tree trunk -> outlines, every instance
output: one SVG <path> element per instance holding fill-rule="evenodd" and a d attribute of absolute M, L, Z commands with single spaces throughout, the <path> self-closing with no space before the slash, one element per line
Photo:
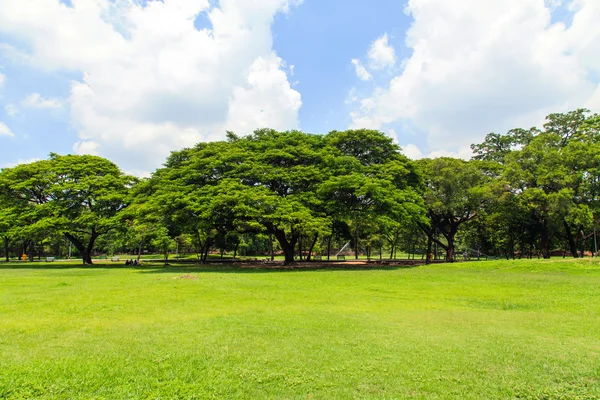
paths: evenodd
<path fill-rule="evenodd" d="M 81 241 L 69 233 L 64 233 L 65 237 L 74 245 L 81 255 L 83 264 L 85 265 L 89 263 L 90 265 L 91 263 L 91 257 L 89 257 L 86 253 L 86 248 Z"/>
<path fill-rule="evenodd" d="M 585 257 L 585 250 L 586 244 L 588 239 L 592 238 L 594 235 L 594 233 L 593 233 L 586 235 L 583 230 L 583 228 L 581 228 L 581 253 L 580 257 L 583 258 Z M 592 248 L 592 255 L 593 253 L 593 246 Z"/>
<path fill-rule="evenodd" d="M 11 262 L 10 261 L 9 250 L 9 240 L 8 236 L 5 236 L 4 239 L 5 257 L 7 263 Z"/>
<path fill-rule="evenodd" d="M 270 247 L 270 260 L 273 261 L 274 261 L 274 250 L 273 239 L 273 235 L 271 234 L 269 235 Z"/>
<path fill-rule="evenodd" d="M 581 244 L 580 251 L 580 258 L 584 258 L 585 256 L 585 248 L 586 238 L 584 233 L 582 229 L 580 229 Z"/>
<path fill-rule="evenodd" d="M 354 248 L 355 255 L 355 259 L 358 260 L 359 256 L 359 244 L 358 246 L 359 240 L 359 236 L 358 225 L 357 223 L 355 230 L 355 250 Z"/>
<path fill-rule="evenodd" d="M 28 251 L 29 255 L 29 261 L 32 262 L 34 261 L 35 254 L 35 243 L 34 241 L 30 241 L 29 243 L 29 247 Z"/>
<path fill-rule="evenodd" d="M 519 259 L 522 259 L 524 252 L 525 254 L 526 249 L 525 244 L 526 244 L 526 240 L 525 233 L 523 230 L 521 237 L 519 249 Z"/>
<path fill-rule="evenodd" d="M 577 249 L 577 245 L 572 233 L 569 225 L 566 220 L 563 220 L 563 223 L 568 241 L 569 249 L 573 258 L 578 258 Z"/>
<path fill-rule="evenodd" d="M 544 259 L 549 259 L 550 257 L 549 248 L 549 238 L 547 222 L 546 218 L 542 218 L 541 225 L 541 244 L 540 242 L 542 255 Z"/>
<path fill-rule="evenodd" d="M 450 236 L 450 234 L 448 238 L 447 237 L 448 242 L 448 246 L 446 249 L 446 262 L 450 262 L 450 263 L 454 262 L 453 256 L 454 254 L 454 235 Z"/>
<path fill-rule="evenodd" d="M 511 254 L 512 260 L 515 260 L 515 241 L 514 237 L 511 237 Z M 479 253 L 479 246 L 478 248 L 478 261 L 480 256 Z"/>
<path fill-rule="evenodd" d="M 293 233 L 289 241 L 288 240 L 284 231 L 283 230 L 270 227 L 272 233 L 278 241 L 284 253 L 284 259 L 285 257 L 284 265 L 290 265 L 295 263 L 294 254 L 298 237 L 297 233 Z"/>
<path fill-rule="evenodd" d="M 331 243 L 333 235 L 333 233 L 328 237 L 327 250 L 327 259 L 329 262 L 330 258 L 331 248 Z"/>
<path fill-rule="evenodd" d="M 95 241 L 99 235 L 97 233 L 95 229 L 96 228 L 92 228 L 92 233 L 90 237 L 90 239 L 87 246 L 85 250 L 85 254 L 86 254 L 84 263 L 89 265 L 93 265 L 92 258 L 92 253 L 95 242 Z"/>
<path fill-rule="evenodd" d="M 282 247 L 284 254 L 284 264 L 287 265 L 291 265 L 295 263 L 294 254 L 294 252 L 295 244 L 291 245 L 293 244 L 284 245 L 280 243 Z"/>
<path fill-rule="evenodd" d="M 427 243 L 426 262 L 426 264 L 431 264 L 432 254 L 432 246 L 433 244 L 432 239 L 430 235 L 427 235 L 428 240 Z"/>
<path fill-rule="evenodd" d="M 236 259 L 238 249 L 240 242 L 240 240 L 238 240 L 235 245 L 233 255 L 233 259 Z"/>
<path fill-rule="evenodd" d="M 77 248 L 80 253 L 82 257 L 82 261 L 84 265 L 91 265 L 93 264 L 91 255 L 95 242 L 99 235 L 93 226 L 91 233 L 87 246 L 83 244 L 83 242 L 78 239 L 70 233 L 65 233 L 65 237 Z"/>
<path fill-rule="evenodd" d="M 203 253 L 202 263 L 206 263 L 207 261 L 209 251 L 212 244 L 210 237 L 206 240 L 204 255 Z"/>
<path fill-rule="evenodd" d="M 446 239 L 447 243 L 447 247 L 441 246 L 445 249 L 446 253 L 445 261 L 450 263 L 454 262 L 454 246 L 455 236 L 457 232 L 459 227 L 459 223 L 452 223 L 447 233 L 442 231 Z"/>
<path fill-rule="evenodd" d="M 316 233 L 312 242 L 309 249 L 307 256 L 307 261 L 311 261 L 312 255 L 312 253 L 318 239 L 319 235 L 320 234 Z"/>

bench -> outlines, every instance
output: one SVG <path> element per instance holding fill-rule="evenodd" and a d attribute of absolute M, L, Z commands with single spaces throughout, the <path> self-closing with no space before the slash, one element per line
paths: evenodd
<path fill-rule="evenodd" d="M 338 255 L 337 258 L 338 261 L 345 261 L 345 255 Z"/>
<path fill-rule="evenodd" d="M 46 257 L 46 262 L 53 262 L 55 261 L 55 257 Z"/>
<path fill-rule="evenodd" d="M 120 261 L 120 257 L 116 256 L 112 256 L 114 257 L 111 257 L 111 262 L 116 262 Z"/>

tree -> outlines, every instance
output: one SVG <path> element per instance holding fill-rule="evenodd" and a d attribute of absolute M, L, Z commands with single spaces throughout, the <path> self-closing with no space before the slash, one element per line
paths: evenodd
<path fill-rule="evenodd" d="M 100 236 L 118 227 L 120 223 L 118 215 L 126 206 L 126 197 L 129 189 L 135 181 L 132 177 L 124 175 L 115 164 L 101 157 L 51 154 L 49 160 L 44 160 L 5 169 L 0 172 L 0 191 L 16 205 L 21 225 L 28 221 L 33 222 L 28 229 L 29 233 L 54 231 L 62 233 L 77 249 L 81 255 L 84 264 L 92 264 L 92 253 L 96 239 Z"/>
<path fill-rule="evenodd" d="M 536 136 L 541 132 L 535 127 L 527 130 L 519 128 L 510 130 L 507 134 L 503 135 L 495 133 L 491 133 L 486 136 L 484 142 L 480 144 L 472 144 L 471 148 L 474 154 L 473 159 L 481 161 L 490 161 L 503 164 L 506 156 L 516 149 L 518 149 L 526 145 Z"/>
<path fill-rule="evenodd" d="M 343 218 L 350 223 L 354 232 L 354 244 L 355 258 L 358 260 L 360 231 L 362 227 L 376 225 L 375 221 L 382 215 L 389 215 L 400 223 L 408 223 L 409 218 L 418 218 L 424 211 L 422 202 L 416 191 L 421 182 L 413 164 L 400 151 L 400 147 L 394 144 L 391 138 L 378 131 L 362 129 L 361 130 L 333 131 L 324 139 L 341 154 L 337 159 L 338 163 L 330 163 L 329 168 L 332 172 L 331 177 L 320 186 L 319 192 L 328 210 L 337 210 L 328 214 L 338 218 Z"/>
<path fill-rule="evenodd" d="M 591 230 L 593 223 L 593 212 L 597 203 L 597 176 L 600 171 L 598 138 L 597 115 L 588 116 L 588 111 L 582 109 L 564 114 L 549 114 L 543 131 L 536 136 L 524 147 L 507 155 L 505 176 L 512 185 L 512 189 L 522 202 L 523 207 L 527 208 L 536 222 L 542 254 L 546 258 L 550 257 L 551 228 L 557 232 L 561 225 L 573 258 L 578 256 L 577 242 L 581 239 L 583 247 L 586 238 L 592 235 L 583 231 L 587 228 Z"/>
<path fill-rule="evenodd" d="M 324 177 L 320 167 L 323 157 L 322 137 L 296 131 L 282 132 L 264 129 L 244 138 L 238 138 L 230 133 L 228 142 L 201 143 L 193 148 L 172 154 L 165 166 L 154 175 L 156 193 L 155 197 L 165 215 L 184 232 L 195 235 L 205 257 L 208 249 L 217 239 L 232 230 L 240 232 L 254 232 L 265 231 L 276 238 L 284 252 L 287 264 L 294 262 L 294 250 L 301 234 L 329 224 L 318 211 L 315 188 Z"/>
<path fill-rule="evenodd" d="M 3 201 L 2 197 L 0 195 L 0 237 L 4 249 L 5 257 L 6 262 L 10 262 L 9 247 L 10 242 L 12 238 L 13 234 L 11 230 L 11 226 L 10 221 L 14 221 L 16 217 L 12 208 L 9 203 Z"/>
<path fill-rule="evenodd" d="M 195 235 L 204 255 L 209 247 L 224 240 L 233 231 L 238 234 L 266 232 L 277 240 L 288 264 L 294 262 L 294 253 L 298 245 L 301 256 L 306 249 L 310 255 L 319 237 L 330 235 L 334 214 L 339 215 L 329 205 L 330 198 L 337 198 L 336 206 L 353 207 L 352 212 L 374 208 L 370 198 L 376 196 L 379 204 L 388 204 L 390 209 L 398 203 L 418 203 L 418 197 L 408 182 L 417 179 L 409 163 L 385 135 L 372 131 L 335 132 L 325 137 L 296 131 L 280 132 L 268 129 L 261 129 L 242 139 L 229 132 L 227 142 L 200 143 L 192 148 L 173 153 L 163 168 L 158 170 L 151 179 L 154 192 L 151 199 L 159 205 L 160 212 L 182 231 Z M 405 189 L 403 196 L 396 196 L 398 188 Z"/>
<path fill-rule="evenodd" d="M 445 157 L 434 159 L 424 159 L 419 161 L 425 181 L 424 198 L 429 219 L 428 225 L 420 221 L 419 225 L 428 238 L 427 260 L 431 258 L 431 244 L 436 243 L 446 251 L 446 262 L 453 262 L 454 243 L 456 234 L 461 225 L 478 217 L 486 202 L 492 197 L 486 186 L 491 179 L 485 174 L 478 161 L 466 161 Z M 438 234 L 444 236 L 445 242 L 439 239 Z"/>

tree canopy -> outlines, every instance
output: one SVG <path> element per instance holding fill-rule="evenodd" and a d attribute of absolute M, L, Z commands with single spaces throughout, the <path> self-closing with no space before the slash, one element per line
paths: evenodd
<path fill-rule="evenodd" d="M 330 256 L 332 248 L 352 247 L 355 258 L 378 249 L 380 258 L 386 245 L 391 259 L 399 250 L 414 254 L 418 251 L 428 261 L 438 256 L 432 245 L 443 250 L 445 261 L 455 261 L 457 249 L 514 257 L 540 255 L 546 258 L 558 250 L 577 258 L 596 248 L 589 245 L 600 220 L 600 116 L 582 108 L 571 112 L 550 114 L 542 127 L 512 129 L 505 133 L 489 133 L 482 143 L 472 145 L 473 157 L 470 161 L 447 157 L 414 161 L 407 159 L 392 139 L 381 132 L 368 129 L 337 131 L 324 135 L 261 128 L 245 138 L 228 131 L 224 141 L 202 143 L 172 153 L 148 179 L 137 179 L 123 173 L 116 165 L 101 157 L 51 154 L 47 159 L 0 170 L 0 235 L 5 256 L 27 254 L 31 257 L 47 248 L 60 249 L 66 239 L 86 264 L 91 263 L 97 245 L 103 253 L 125 248 L 139 257 L 147 246 L 168 256 L 173 247 L 194 248 L 200 261 L 206 261 L 211 251 L 225 252 L 252 251 L 273 256 L 276 250 L 283 254 L 286 263 L 311 258 L 318 253 Z"/>
<path fill-rule="evenodd" d="M 21 230 L 20 234 L 35 238 L 51 231 L 61 233 L 79 250 L 84 264 L 92 264 L 91 255 L 96 239 L 119 226 L 118 213 L 127 206 L 126 199 L 135 179 L 123 174 L 116 165 L 100 157 L 87 155 L 83 156 L 51 154 L 50 159 L 3 169 L 0 173 L 0 192 L 5 206 L 4 210 L 10 210 L 9 218 L 13 227 Z"/>

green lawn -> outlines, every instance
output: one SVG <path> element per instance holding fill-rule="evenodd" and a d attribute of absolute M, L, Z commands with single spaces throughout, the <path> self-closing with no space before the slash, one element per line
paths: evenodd
<path fill-rule="evenodd" d="M 600 264 L 594 261 L 522 261 L 479 262 L 429 266 L 409 269 L 276 271 L 146 266 L 142 268 L 106 267 L 82 268 L 57 264 L 0 266 L 0 398 L 136 398 L 179 398 L 316 399 L 477 398 L 580 399 L 600 398 Z"/>

